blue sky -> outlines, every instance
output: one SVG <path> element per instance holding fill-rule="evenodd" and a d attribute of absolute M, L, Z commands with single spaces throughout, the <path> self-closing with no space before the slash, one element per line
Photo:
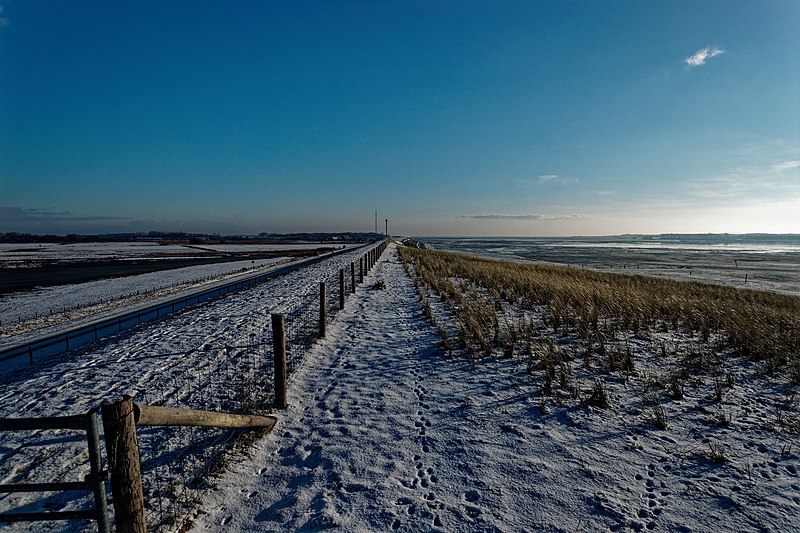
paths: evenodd
<path fill-rule="evenodd" d="M 279 2 L 253 1 L 81 2 L 0 0 L 0 230 L 65 233 L 165 230 L 231 233 L 372 230 L 375 208 L 393 232 L 414 235 L 566 235 L 679 232 L 800 232 L 800 1 L 535 1 Z"/>

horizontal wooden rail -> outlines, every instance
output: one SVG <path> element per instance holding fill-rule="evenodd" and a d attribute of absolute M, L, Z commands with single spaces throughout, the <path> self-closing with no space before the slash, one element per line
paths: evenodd
<path fill-rule="evenodd" d="M 134 404 L 134 418 L 136 426 L 186 426 L 232 428 L 266 428 L 271 429 L 275 424 L 277 420 L 275 416 L 267 416 L 235 414 L 196 410 Z"/>
<path fill-rule="evenodd" d="M 96 409 L 80 415 L 34 418 L 0 418 L 0 431 L 58 430 L 62 429 L 84 431 L 87 439 L 90 474 L 84 478 L 84 481 L 39 483 L 0 484 L 0 494 L 36 492 L 87 491 L 93 492 L 95 509 L 53 512 L 0 513 L 0 523 L 87 519 L 96 520 L 99 533 L 110 533 L 110 524 L 108 516 L 105 486 L 107 472 L 102 471 L 102 465 Z"/>

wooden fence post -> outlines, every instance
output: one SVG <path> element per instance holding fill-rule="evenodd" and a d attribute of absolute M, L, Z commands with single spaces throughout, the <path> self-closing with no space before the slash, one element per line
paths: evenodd
<path fill-rule="evenodd" d="M 92 477 L 94 501 L 97 514 L 98 530 L 105 533 L 110 532 L 110 526 L 107 507 L 107 498 L 104 478 L 102 474 L 102 460 L 98 427 L 98 409 L 96 408 L 86 414 L 86 430 L 88 445 L 88 451 L 90 466 L 90 474 Z"/>
<path fill-rule="evenodd" d="M 363 257 L 359 258 L 359 283 L 363 285 L 364 279 L 365 263 L 365 259 L 366 258 Z"/>
<path fill-rule="evenodd" d="M 286 358 L 285 339 L 284 314 L 272 314 L 273 341 L 274 361 L 275 389 L 275 408 L 280 409 L 284 409 L 287 405 L 286 382 Z"/>
<path fill-rule="evenodd" d="M 326 286 L 325 281 L 320 281 L 320 315 L 319 319 L 320 337 L 326 337 Z"/>
<path fill-rule="evenodd" d="M 339 269 L 339 310 L 342 310 L 344 308 L 345 296 L 345 284 L 344 269 Z"/>
<path fill-rule="evenodd" d="M 356 283 L 355 270 L 355 266 L 354 262 L 351 262 L 351 283 L 352 291 L 351 291 L 354 295 L 355 291 L 356 287 L 355 288 Z"/>
<path fill-rule="evenodd" d="M 120 402 L 103 405 L 101 409 L 104 429 L 107 454 L 110 467 L 110 479 L 116 523 L 116 531 L 122 533 L 142 533 L 146 531 L 146 525 L 141 476 L 141 469 L 134 417 L 133 405 L 130 396 L 124 396 Z"/>

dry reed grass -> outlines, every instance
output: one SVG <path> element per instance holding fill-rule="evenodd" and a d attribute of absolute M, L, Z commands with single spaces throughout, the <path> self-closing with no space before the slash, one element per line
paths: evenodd
<path fill-rule="evenodd" d="M 507 355 L 517 350 L 531 354 L 531 339 L 541 334 L 541 328 L 552 329 L 554 333 L 573 334 L 587 341 L 590 350 L 606 356 L 609 370 L 631 370 L 634 364 L 628 346 L 608 341 L 620 333 L 650 331 L 658 332 L 679 331 L 697 336 L 699 341 L 766 363 L 770 372 L 789 364 L 788 376 L 793 383 L 800 383 L 800 298 L 781 294 L 637 275 L 625 275 L 562 267 L 495 261 L 462 254 L 400 247 L 402 261 L 413 264 L 415 276 L 434 291 L 452 311 L 457 323 L 459 344 L 472 357 L 493 353 L 495 347 Z M 504 302 L 518 310 L 538 310 L 543 312 L 544 321 L 539 330 L 523 316 L 512 322 L 502 313 Z M 704 370 L 719 370 L 719 363 L 691 352 L 686 355 L 687 366 L 702 366 Z M 673 396 L 680 397 L 682 388 L 673 382 Z M 551 363 L 540 357 L 543 366 L 549 370 Z"/>

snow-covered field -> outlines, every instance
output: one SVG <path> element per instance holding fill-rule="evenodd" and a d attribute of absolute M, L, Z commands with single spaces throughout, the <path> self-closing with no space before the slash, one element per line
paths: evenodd
<path fill-rule="evenodd" d="M 207 264 L 124 277 L 104 279 L 82 283 L 38 288 L 33 290 L 0 295 L 0 347 L 24 340 L 22 334 L 34 332 L 39 335 L 74 325 L 87 318 L 101 318 L 108 314 L 145 302 L 154 302 L 175 294 L 245 273 L 252 273 L 288 261 L 288 258 L 277 258 Z"/>
<path fill-rule="evenodd" d="M 319 248 L 340 248 L 345 245 L 334 242 L 330 243 L 302 243 L 269 245 L 265 244 L 202 244 L 198 245 L 164 244 L 144 241 L 140 242 L 78 243 L 66 244 L 44 243 L 16 244 L 0 243 L 0 267 L 16 267 L 31 266 L 54 262 L 73 262 L 105 260 L 159 259 L 181 257 L 204 257 L 221 252 L 228 253 L 250 253 L 301 250 L 311 250 Z M 348 248 L 358 245 L 347 244 Z"/>
<path fill-rule="evenodd" d="M 0 243 L 0 266 L 9 267 L 20 266 L 30 266 L 48 262 L 61 261 L 69 262 L 94 260 L 153 259 L 161 257 L 192 256 L 203 256 L 208 254 L 179 244 L 160 245 L 156 242 L 123 242 L 121 243 L 82 243 L 66 244 L 44 243 L 18 244 L 6 244 Z"/>
<path fill-rule="evenodd" d="M 654 427 L 646 392 L 672 367 L 658 352 L 659 339 L 629 338 L 636 362 L 636 371 L 603 376 L 612 404 L 608 410 L 558 400 L 558 393 L 542 401 L 540 378 L 530 375 L 523 360 L 492 357 L 473 362 L 461 357 L 447 358 L 392 245 L 327 330 L 329 334 L 310 351 L 289 384 L 289 408 L 278 413 L 276 430 L 235 455 L 202 501 L 202 512 L 194 518 L 193 531 L 282 531 L 339 528 L 345 531 L 627 531 L 800 531 L 800 393 L 782 377 L 767 374 L 759 364 L 722 353 L 732 374 L 719 402 L 713 399 L 716 381 L 701 374 L 686 382 L 683 398 L 665 402 L 666 429 Z M 112 338 L 55 366 L 39 368 L 0 385 L 0 416 L 38 416 L 82 412 L 108 397 L 140 391 L 179 359 L 197 365 L 221 352 L 218 347 L 264 333 L 271 311 L 286 309 L 315 288 L 315 279 L 340 266 L 327 262 Z M 0 434 L 0 483 L 33 479 L 33 462 L 46 472 L 67 478 L 83 472 L 78 442 Z M 0 511 L 43 505 L 34 495 L 0 496 Z M 572 368 L 581 395 L 593 385 L 578 360 Z M 92 530 L 92 525 L 74 524 L 33 525 L 38 530 Z M 672 338 L 670 350 L 699 349 L 697 338 Z M 77 502 L 49 498 L 50 506 L 68 509 Z M 47 451 L 54 446 L 73 451 L 74 457 Z M 8 531 L 29 531 L 32 525 L 18 525 Z M 447 310 L 433 302 L 440 320 Z"/>

